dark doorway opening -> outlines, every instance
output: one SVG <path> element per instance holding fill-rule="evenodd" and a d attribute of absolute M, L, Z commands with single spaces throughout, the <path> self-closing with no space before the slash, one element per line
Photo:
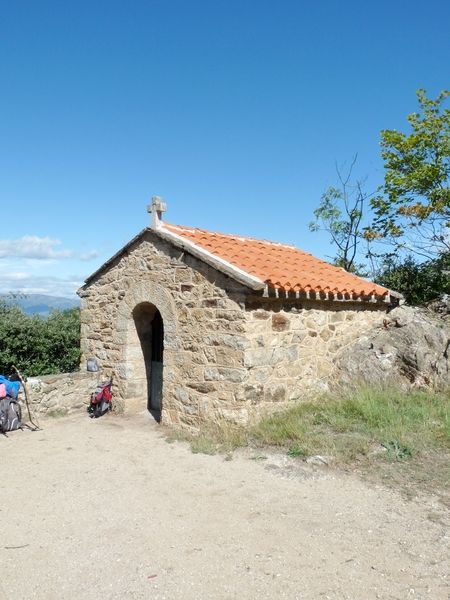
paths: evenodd
<path fill-rule="evenodd" d="M 159 311 L 153 304 L 145 302 L 137 305 L 133 312 L 133 316 L 142 351 L 145 367 L 147 409 L 159 423 L 161 418 L 162 404 L 163 368 L 163 354 L 164 332 L 163 320 Z"/>

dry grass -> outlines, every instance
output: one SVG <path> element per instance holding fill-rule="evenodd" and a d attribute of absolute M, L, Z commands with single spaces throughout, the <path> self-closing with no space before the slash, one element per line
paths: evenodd
<path fill-rule="evenodd" d="M 237 448 L 248 445 L 259 447 L 270 446 L 278 447 L 294 458 L 302 459 L 314 455 L 333 456 L 333 462 L 341 468 L 358 472 L 369 478 L 409 490 L 417 486 L 426 491 L 450 492 L 450 392 L 435 393 L 428 391 L 403 391 L 392 387 L 376 389 L 365 386 L 360 386 L 352 390 L 341 391 L 338 395 L 325 395 L 313 401 L 306 402 L 262 420 L 248 431 L 227 422 L 207 425 L 195 436 L 182 433 L 171 434 L 173 439 L 182 439 L 189 442 L 193 452 L 211 454 L 219 453 L 230 454 Z"/>
<path fill-rule="evenodd" d="M 177 441 L 184 441 L 189 442 L 193 453 L 214 454 L 219 453 L 229 454 L 239 447 L 247 446 L 248 440 L 248 431 L 239 426 L 225 421 L 217 423 L 209 423 L 203 426 L 199 432 L 195 434 L 178 430 L 170 432 L 167 437 L 168 442 Z"/>
<path fill-rule="evenodd" d="M 436 393 L 421 391 L 406 392 L 395 388 L 376 389 L 367 387 L 358 387 L 357 389 L 344 391 L 339 396 L 325 395 L 315 401 L 300 404 L 289 410 L 264 419 L 253 428 L 252 437 L 260 443 L 285 447 L 295 447 L 302 455 L 321 454 L 331 454 L 343 462 L 352 461 L 358 456 L 371 454 L 375 450 L 384 448 L 380 453 L 390 460 L 406 459 L 427 451 L 450 450 L 450 395 L 446 393 Z"/>
<path fill-rule="evenodd" d="M 407 392 L 392 387 L 376 389 L 362 386 L 355 389 L 343 391 L 338 395 L 325 395 L 313 402 L 304 403 L 284 412 L 263 420 L 254 427 L 251 433 L 253 439 L 259 444 L 282 447 L 291 456 L 305 457 L 318 454 L 332 456 L 337 467 L 355 472 L 373 481 L 394 487 L 411 496 L 419 491 L 437 494 L 445 504 L 450 505 L 450 392 L 411 391 Z"/>

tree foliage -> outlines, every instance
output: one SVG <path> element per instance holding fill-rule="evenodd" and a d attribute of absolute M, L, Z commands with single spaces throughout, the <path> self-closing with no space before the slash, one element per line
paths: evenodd
<path fill-rule="evenodd" d="M 401 261 L 392 256 L 386 258 L 375 282 L 403 294 L 407 303 L 413 305 L 421 305 L 436 299 L 442 294 L 450 294 L 450 252 L 441 254 L 439 258 L 419 263 L 412 255 Z"/>
<path fill-rule="evenodd" d="M 53 311 L 46 320 L 36 315 L 27 315 L 17 306 L 1 302 L 0 307 L 0 373 L 8 375 L 13 364 L 26 375 L 40 375 L 74 371 L 79 368 L 80 350 L 80 312 L 78 308 L 61 311 Z"/>
<path fill-rule="evenodd" d="M 358 255 L 358 247 L 363 238 L 362 220 L 365 203 L 368 197 L 364 191 L 362 181 L 352 181 L 352 173 L 357 157 L 355 156 L 346 174 L 343 175 L 340 169 L 336 168 L 339 183 L 338 187 L 331 186 L 323 194 L 319 205 L 314 211 L 315 220 L 309 224 L 310 231 L 326 231 L 331 236 L 331 243 L 336 247 L 336 254 L 333 258 L 333 263 L 350 272 L 355 272 L 361 269 L 361 265 L 356 263 Z"/>
<path fill-rule="evenodd" d="M 443 107 L 443 103 L 450 94 L 447 90 L 441 92 L 435 100 L 427 98 L 425 90 L 421 89 L 416 92 L 420 111 L 409 115 L 408 120 L 412 131 L 408 134 L 389 129 L 381 131 L 381 145 L 385 171 L 383 193 L 373 198 L 371 203 L 375 216 L 373 224 L 366 232 L 366 237 L 370 239 L 378 238 L 390 242 L 397 251 L 401 249 L 428 259 L 437 257 L 441 254 L 450 250 L 450 110 Z"/>

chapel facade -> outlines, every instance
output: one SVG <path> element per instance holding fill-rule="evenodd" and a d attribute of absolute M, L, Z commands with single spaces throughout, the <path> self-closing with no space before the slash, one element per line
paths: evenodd
<path fill-rule="evenodd" d="M 333 378 L 335 358 L 369 329 L 382 320 L 385 313 L 398 303 L 400 295 L 327 263 L 289 245 L 168 224 L 161 219 L 166 205 L 156 196 L 149 208 L 153 221 L 93 274 L 80 289 L 82 368 L 94 363 L 105 377 L 113 376 L 116 408 L 131 412 L 147 410 L 158 420 L 169 425 L 196 428 L 204 421 L 228 420 L 245 425 L 261 415 L 306 399 L 315 391 L 325 389 Z"/>

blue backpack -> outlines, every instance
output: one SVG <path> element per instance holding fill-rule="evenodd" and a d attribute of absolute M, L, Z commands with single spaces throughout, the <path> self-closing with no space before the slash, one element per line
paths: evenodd
<path fill-rule="evenodd" d="M 20 382 L 18 381 L 11 381 L 6 377 L 4 375 L 0 375 L 0 384 L 5 384 L 6 394 L 9 396 L 14 399 L 17 399 L 20 389 Z"/>

